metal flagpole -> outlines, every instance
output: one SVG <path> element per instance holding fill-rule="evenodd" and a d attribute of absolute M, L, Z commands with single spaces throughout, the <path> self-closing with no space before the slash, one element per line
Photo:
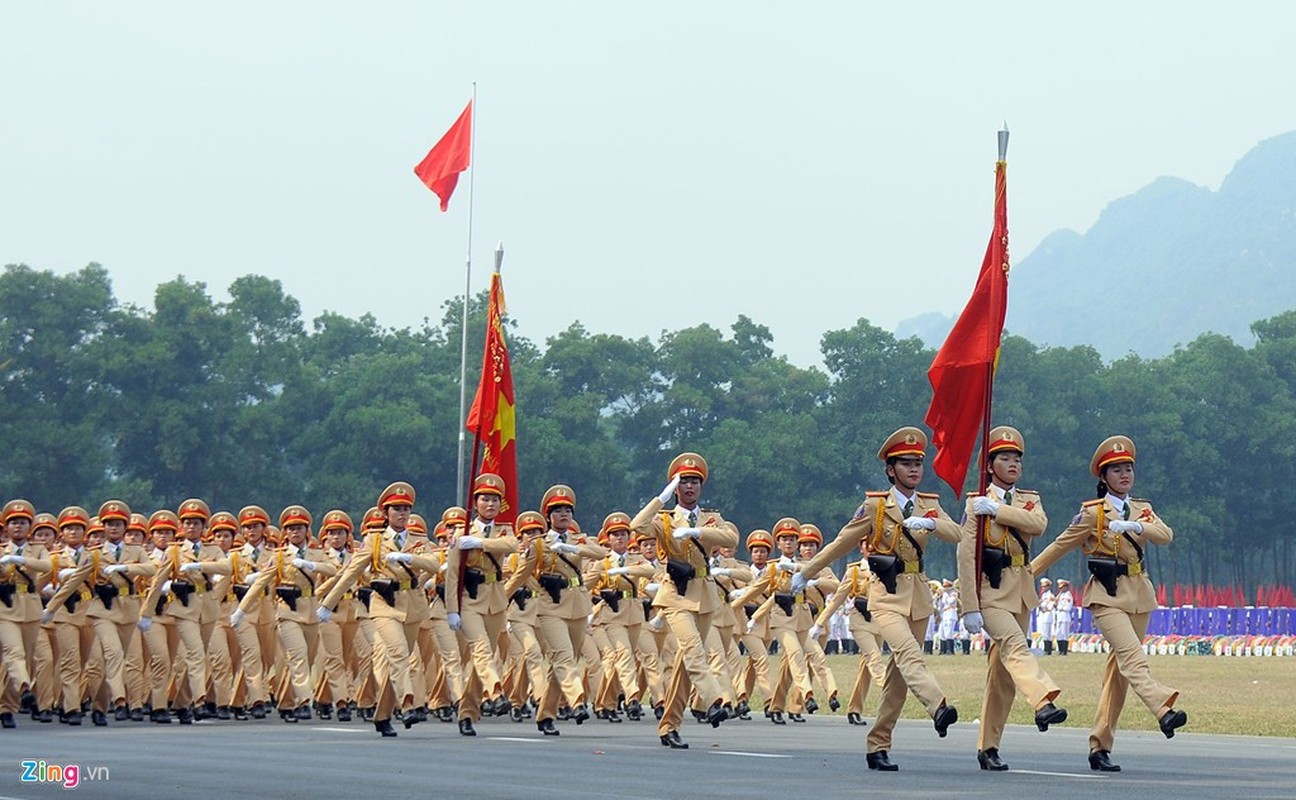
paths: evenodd
<path fill-rule="evenodd" d="M 465 289 L 463 300 L 461 334 L 461 357 L 460 396 L 456 487 L 453 497 L 462 497 L 465 490 L 464 477 L 465 469 L 464 460 L 466 444 L 466 376 L 468 329 L 468 314 L 471 286 L 473 199 L 473 192 L 475 173 L 475 147 L 476 81 L 472 85 L 472 116 L 470 120 L 470 175 Z"/>

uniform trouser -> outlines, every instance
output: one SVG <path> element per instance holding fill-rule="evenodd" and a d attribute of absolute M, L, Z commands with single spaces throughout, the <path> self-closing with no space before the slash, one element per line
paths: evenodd
<path fill-rule="evenodd" d="M 891 648 L 892 654 L 882 686 L 883 694 L 875 723 L 866 739 L 868 752 L 891 749 L 891 735 L 905 702 L 906 687 L 922 702 L 928 714 L 933 716 L 944 702 L 944 693 L 928 669 L 923 658 L 920 640 L 926 628 L 927 619 L 912 619 L 908 616 L 889 611 L 872 611 L 872 615 L 882 637 Z"/>
<path fill-rule="evenodd" d="M 754 634 L 743 633 L 740 640 L 747 654 L 747 662 L 744 668 L 741 694 L 742 698 L 750 698 L 754 689 L 758 687 L 764 703 L 768 708 L 773 696 L 773 687 L 770 681 L 768 648 L 765 640 Z"/>
<path fill-rule="evenodd" d="M 612 624 L 599 626 L 605 636 L 609 649 L 605 656 L 604 664 L 611 668 L 605 673 L 604 684 L 618 683 L 627 703 L 642 700 L 642 688 L 638 678 L 634 650 L 632 642 L 639 640 L 640 625 L 627 626 L 619 623 Z M 617 698 L 612 696 L 610 705 L 606 696 L 611 693 L 605 690 L 598 704 L 602 708 L 615 708 Z M 616 681 L 609 680 L 612 675 L 616 675 Z"/>
<path fill-rule="evenodd" d="M 234 629 L 243 681 L 246 688 L 245 705 L 252 706 L 258 703 L 265 704 L 269 701 L 269 693 L 266 671 L 266 653 L 262 651 L 265 644 L 264 632 L 268 631 L 271 636 L 270 642 L 271 652 L 275 650 L 275 629 L 273 625 L 243 624 Z"/>
<path fill-rule="evenodd" d="M 136 632 L 130 639 L 124 656 L 123 671 L 127 703 L 132 708 L 139 708 L 150 702 L 150 690 L 147 677 L 146 667 L 148 663 L 145 644 L 145 636 L 136 628 Z"/>
<path fill-rule="evenodd" d="M 538 618 L 540 633 L 549 665 L 549 676 L 543 687 L 539 709 L 536 715 L 537 722 L 556 719 L 560 701 L 565 701 L 565 705 L 574 708 L 585 702 L 583 676 L 575 655 L 583 650 L 586 617 L 567 619 L 541 614 Z"/>
<path fill-rule="evenodd" d="M 350 676 L 347 664 L 347 651 L 353 649 L 349 644 L 355 640 L 358 624 L 356 620 L 340 623 L 334 620 L 319 623 L 317 629 L 320 672 L 316 684 L 315 699 L 340 705 L 350 701 Z"/>
<path fill-rule="evenodd" d="M 798 714 L 804 711 L 805 699 L 813 694 L 806 659 L 806 655 L 802 645 L 802 633 L 791 627 L 772 630 L 779 644 L 781 654 L 779 674 L 771 698 L 770 711 L 787 711 Z"/>
<path fill-rule="evenodd" d="M 458 719 L 476 720 L 480 718 L 480 706 L 484 696 L 494 699 L 502 694 L 502 681 L 494 647 L 506 625 L 506 613 L 482 614 L 472 609 L 461 609 L 461 627 L 459 634 L 461 663 L 464 667 L 464 689 L 458 712 Z"/>
<path fill-rule="evenodd" d="M 735 703 L 734 680 L 728 666 L 728 655 L 720 629 L 714 623 L 709 629 L 704 640 L 707 659 L 711 670 L 720 686 L 723 702 L 727 704 Z"/>
<path fill-rule="evenodd" d="M 32 659 L 31 673 L 36 687 L 37 703 L 40 708 L 46 710 L 54 708 L 59 702 L 60 684 L 58 680 L 56 647 L 57 641 L 53 624 L 39 624 L 35 650 Z"/>
<path fill-rule="evenodd" d="M 985 631 L 990 640 L 985 693 L 978 736 L 978 749 L 999 748 L 1003 731 L 1017 691 L 1036 709 L 1053 700 L 1060 694 L 1060 688 L 1043 669 L 1038 659 L 1030 649 L 1026 636 L 1030 613 L 1024 610 L 1016 614 L 998 608 L 981 608 Z"/>
<path fill-rule="evenodd" d="M 179 709 L 195 704 L 201 704 L 205 701 L 206 681 L 206 651 L 203 635 L 204 626 L 195 620 L 175 619 L 169 626 L 165 626 L 168 632 L 168 645 L 176 660 L 177 668 L 173 676 L 176 685 L 175 704 Z"/>
<path fill-rule="evenodd" d="M 278 638 L 285 657 L 286 669 L 277 696 L 279 709 L 286 710 L 310 703 L 312 696 L 310 672 L 315 659 L 318 641 L 318 623 L 303 623 L 292 620 L 281 619 L 278 624 Z"/>
<path fill-rule="evenodd" d="M 233 705 L 236 689 L 236 672 L 234 665 L 239 661 L 238 641 L 237 636 L 229 624 L 217 624 L 208 643 L 209 682 L 208 697 L 213 699 L 218 707 L 228 707 Z"/>
<path fill-rule="evenodd" d="M 92 695 L 97 692 L 103 677 L 103 665 L 102 656 L 96 645 L 94 628 L 89 619 L 83 618 L 78 622 L 55 622 L 55 633 L 58 650 L 58 672 L 61 685 L 61 697 L 62 707 L 65 712 L 79 711 L 82 699 L 88 692 Z"/>
<path fill-rule="evenodd" d="M 719 682 L 711 672 L 703 644 L 704 638 L 711 627 L 713 612 L 700 613 L 684 609 L 673 608 L 660 610 L 676 641 L 676 651 L 672 665 L 672 674 L 666 693 L 664 714 L 659 723 L 659 735 L 665 735 L 680 728 L 690 688 L 695 688 L 704 709 L 723 699 L 723 690 Z"/>
<path fill-rule="evenodd" d="M 857 672 L 852 692 L 847 704 L 847 712 L 863 714 L 864 706 L 871 684 L 883 685 L 887 674 L 887 659 L 882 653 L 880 637 L 861 617 L 851 616 L 850 631 L 859 648 L 859 658 Z"/>
<path fill-rule="evenodd" d="M 347 661 L 350 677 L 350 687 L 349 696 L 354 697 L 358 707 L 370 707 L 376 704 L 376 685 L 372 670 L 375 635 L 373 621 L 367 617 L 357 619 L 357 633 L 352 642 L 352 648 L 347 653 Z"/>
<path fill-rule="evenodd" d="M 1111 607 L 1095 605 L 1090 607 L 1095 623 L 1111 647 L 1107 659 L 1095 721 L 1089 737 L 1090 749 L 1111 751 L 1115 732 L 1128 689 L 1132 688 L 1154 717 L 1158 718 L 1171 708 L 1178 699 L 1178 690 L 1165 686 L 1151 677 L 1148 657 L 1141 644 L 1149 623 L 1149 613 L 1133 614 Z"/>
<path fill-rule="evenodd" d="M 27 664 L 28 656 L 34 652 L 39 625 L 35 622 L 22 623 L 0 620 L 0 659 L 7 675 L 7 679 L 0 693 L 0 713 L 12 713 L 18 710 L 22 690 L 31 689 L 31 679 Z"/>
<path fill-rule="evenodd" d="M 662 676 L 662 667 L 658 642 L 652 630 L 646 623 L 629 626 L 628 631 L 638 630 L 637 638 L 632 638 L 635 648 L 635 652 L 642 676 L 638 683 L 641 687 L 641 699 L 645 691 L 656 705 L 663 703 L 665 695 L 665 686 Z"/>
<path fill-rule="evenodd" d="M 602 660 L 598 647 L 593 636 L 582 634 L 582 641 L 578 661 L 579 673 L 582 677 L 585 697 L 597 697 L 603 689 Z"/>
<path fill-rule="evenodd" d="M 91 620 L 103 666 L 103 684 L 106 688 L 106 695 L 102 698 L 95 696 L 95 710 L 105 711 L 127 702 L 126 697 L 127 693 L 124 672 L 126 654 L 136 636 L 138 629 L 132 622 L 118 623 L 106 618 L 93 617 Z M 97 695 L 102 695 L 104 690 L 93 686 L 89 689 Z"/>
<path fill-rule="evenodd" d="M 145 646 L 147 662 L 147 673 L 150 696 L 149 702 L 154 710 L 163 710 L 167 709 L 169 685 L 171 681 L 173 666 L 170 641 L 171 637 L 170 630 L 172 626 L 171 621 L 162 622 L 157 618 L 153 618 L 151 626 L 141 636 Z"/>
<path fill-rule="evenodd" d="M 455 634 L 449 627 L 447 620 L 443 618 L 432 618 L 430 628 L 430 634 L 439 668 L 432 682 L 429 692 L 429 702 L 432 709 L 452 706 L 461 697 L 463 690 L 463 679 L 458 644 Z"/>
<path fill-rule="evenodd" d="M 374 646 L 372 658 L 375 687 L 378 694 L 375 721 L 389 720 L 397 706 L 403 711 L 412 710 L 415 704 L 415 693 L 410 671 L 410 655 L 416 646 L 421 620 L 404 621 L 390 617 L 380 617 L 373 620 L 375 633 Z"/>
<path fill-rule="evenodd" d="M 536 628 L 531 622 L 516 620 L 510 623 L 511 650 L 515 660 L 515 670 L 510 688 L 509 698 L 512 706 L 521 708 L 536 693 L 543 691 L 547 681 L 547 675 L 542 648 Z"/>
<path fill-rule="evenodd" d="M 834 676 L 827 663 L 825 654 L 819 639 L 807 637 L 804 644 L 805 655 L 808 669 L 812 676 L 817 679 L 829 698 L 837 696 L 839 690 Z"/>

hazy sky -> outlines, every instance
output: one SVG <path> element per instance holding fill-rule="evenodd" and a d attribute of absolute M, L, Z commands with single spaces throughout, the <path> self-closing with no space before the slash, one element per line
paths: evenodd
<path fill-rule="evenodd" d="M 0 261 L 66 272 L 98 260 L 111 272 L 119 299 L 148 305 L 157 284 L 179 275 L 205 282 L 219 300 L 234 278 L 251 272 L 279 278 L 310 318 L 326 309 L 402 327 L 441 317 L 443 300 L 463 292 L 470 177 L 465 174 L 446 214 L 411 170 L 457 116 L 478 84 L 472 288 L 485 289 L 495 244 L 503 240 L 509 311 L 537 344 L 579 319 L 590 331 L 649 337 L 705 321 L 726 330 L 741 312 L 773 329 L 775 349 L 800 365 L 819 362 L 819 335 L 865 317 L 886 328 L 924 311 L 955 313 L 968 298 L 990 230 L 995 132 L 1006 119 L 1013 133 L 1009 157 L 1009 218 L 1014 261 L 1059 227 L 1087 230 L 1107 203 L 1167 174 L 1216 188 L 1232 164 L 1258 141 L 1296 127 L 1291 96 L 1296 5 L 1283 2 L 960 3 L 570 2 L 66 2 L 6 0 L 0 18 Z"/>

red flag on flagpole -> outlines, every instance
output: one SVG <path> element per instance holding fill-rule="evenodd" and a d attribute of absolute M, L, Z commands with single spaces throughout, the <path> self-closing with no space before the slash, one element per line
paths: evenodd
<path fill-rule="evenodd" d="M 933 389 L 933 397 L 925 418 L 932 431 L 932 443 L 938 452 L 932 461 L 933 471 L 961 496 L 978 429 L 986 419 L 1006 312 L 1009 264 L 1006 195 L 1006 161 L 1000 160 L 996 165 L 994 227 L 973 294 L 929 368 L 928 377 Z"/>
<path fill-rule="evenodd" d="M 497 270 L 492 277 L 489 299 L 487 327 L 480 382 L 466 421 L 466 428 L 475 435 L 474 460 L 469 486 L 481 472 L 498 474 L 505 482 L 505 495 L 497 520 L 513 524 L 518 512 L 518 499 L 514 393 L 509 355 L 501 319 L 506 312 L 501 275 Z M 477 468 L 475 454 L 477 444 L 485 445 L 479 470 Z"/>
<path fill-rule="evenodd" d="M 425 185 L 440 198 L 440 210 L 447 211 L 450 198 L 457 184 L 459 174 L 470 166 L 472 135 L 472 100 L 466 107 L 457 120 L 414 169 L 415 173 Z"/>

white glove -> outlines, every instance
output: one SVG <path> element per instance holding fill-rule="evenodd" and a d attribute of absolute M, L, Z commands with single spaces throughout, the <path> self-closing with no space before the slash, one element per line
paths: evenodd
<path fill-rule="evenodd" d="M 59 582 L 65 582 L 70 576 L 76 572 L 76 568 L 69 567 L 60 570 L 58 573 L 58 578 Z"/>
<path fill-rule="evenodd" d="M 817 586 L 820 582 L 819 578 L 809 579 L 806 583 L 806 587 L 808 588 Z"/>
<path fill-rule="evenodd" d="M 202 564 L 198 562 L 188 562 L 180 565 L 180 572 L 202 572 Z"/>
<path fill-rule="evenodd" d="M 440 566 L 438 570 L 440 572 L 446 572 L 448 569 L 448 562 L 443 562 Z"/>
<path fill-rule="evenodd" d="M 991 498 L 986 496 L 980 496 L 973 499 L 972 505 L 975 515 L 995 516 L 999 508 L 1000 504 Z"/>
<path fill-rule="evenodd" d="M 1108 523 L 1109 530 L 1116 534 L 1131 533 L 1142 533 L 1143 527 L 1141 523 L 1136 521 L 1115 520 Z"/>
<path fill-rule="evenodd" d="M 608 570 L 608 575 L 613 576 L 623 576 L 629 574 L 629 567 L 616 567 Z"/>
<path fill-rule="evenodd" d="M 103 568 L 102 572 L 106 575 L 127 573 L 128 565 L 124 564 L 114 564 Z"/>
<path fill-rule="evenodd" d="M 824 629 L 817 623 L 812 625 L 808 633 L 809 639 L 816 640 L 820 638 L 824 631 Z"/>
<path fill-rule="evenodd" d="M 700 530 L 695 527 L 684 527 L 673 530 L 673 539 L 680 540 L 690 538 L 697 539 L 700 534 Z"/>
<path fill-rule="evenodd" d="M 245 611 L 236 608 L 229 616 L 229 624 L 235 628 L 239 627 L 242 623 L 245 617 Z"/>
<path fill-rule="evenodd" d="M 458 549 L 462 550 L 477 549 L 482 549 L 483 542 L 480 537 L 472 536 L 461 536 L 458 540 Z"/>
<path fill-rule="evenodd" d="M 162 584 L 161 588 L 161 592 L 164 594 L 170 593 L 172 586 L 172 580 L 167 580 Z"/>
<path fill-rule="evenodd" d="M 136 625 L 141 632 L 147 632 L 151 628 L 152 620 L 150 617 L 141 617 Z"/>
<path fill-rule="evenodd" d="M 718 577 L 731 577 L 733 569 L 721 567 L 711 570 L 711 575 Z"/>
<path fill-rule="evenodd" d="M 906 529 L 913 530 L 921 529 L 930 531 L 935 529 L 937 521 L 933 518 L 910 516 L 903 521 L 903 524 Z"/>
<path fill-rule="evenodd" d="M 447 621 L 451 630 L 458 631 L 461 629 L 462 625 L 461 615 L 456 612 L 449 612 L 447 615 Z"/>
<path fill-rule="evenodd" d="M 513 627 L 511 622 L 506 622 L 506 631 L 507 633 L 511 633 L 513 631 Z"/>
<path fill-rule="evenodd" d="M 756 620 L 752 619 L 748 619 L 746 626 L 746 632 L 749 634 L 753 634 L 756 627 Z"/>
<path fill-rule="evenodd" d="M 798 573 L 800 568 L 798 564 L 790 559 L 785 557 L 779 560 L 776 565 L 776 569 L 783 572 Z"/>
<path fill-rule="evenodd" d="M 244 579 L 244 582 L 249 585 L 255 581 L 260 574 L 256 571 L 252 571 L 247 574 Z"/>
<path fill-rule="evenodd" d="M 656 582 L 651 582 L 645 585 L 645 589 L 646 593 L 651 596 L 655 596 L 655 595 L 660 588 L 660 584 Z"/>
<path fill-rule="evenodd" d="M 647 622 L 648 626 L 654 631 L 661 631 L 663 624 L 663 618 L 659 613 Z"/>
<path fill-rule="evenodd" d="M 676 489 L 680 481 L 679 475 L 676 475 L 664 488 L 658 497 L 659 501 L 663 504 L 669 502 L 674 495 Z"/>
<path fill-rule="evenodd" d="M 41 624 L 46 624 L 50 623 L 53 619 L 55 614 L 54 610 L 47 609 L 42 612 L 40 619 Z"/>
<path fill-rule="evenodd" d="M 984 627 L 983 615 L 978 611 L 972 611 L 965 614 L 962 619 L 964 628 L 971 634 L 976 634 L 981 632 Z"/>
<path fill-rule="evenodd" d="M 557 542 L 550 545 L 550 548 L 553 552 L 563 554 L 574 554 L 579 551 L 579 547 L 575 545 L 562 542 Z"/>
<path fill-rule="evenodd" d="M 0 564 L 9 565 L 22 566 L 26 564 L 26 560 L 25 556 L 17 555 L 7 555 L 0 558 Z"/>
<path fill-rule="evenodd" d="M 321 622 L 329 622 L 333 613 L 325 606 L 321 605 L 316 608 L 316 617 Z"/>
<path fill-rule="evenodd" d="M 424 582 L 423 587 L 425 591 L 430 591 L 435 587 L 437 579 L 434 577 L 430 578 Z"/>
<path fill-rule="evenodd" d="M 314 562 L 300 558 L 294 558 L 290 564 L 299 570 L 310 572 L 315 572 L 317 568 Z"/>
<path fill-rule="evenodd" d="M 408 553 L 398 552 L 393 552 L 387 554 L 384 558 L 387 563 L 395 563 L 408 564 L 412 562 L 412 555 Z"/>
<path fill-rule="evenodd" d="M 791 585 L 792 592 L 795 594 L 803 591 L 808 583 L 807 579 L 803 573 L 797 572 L 792 576 Z"/>

